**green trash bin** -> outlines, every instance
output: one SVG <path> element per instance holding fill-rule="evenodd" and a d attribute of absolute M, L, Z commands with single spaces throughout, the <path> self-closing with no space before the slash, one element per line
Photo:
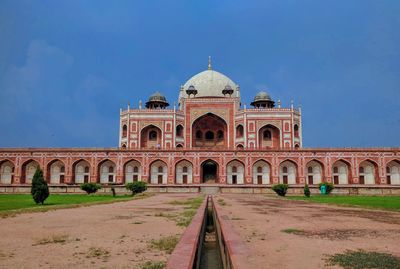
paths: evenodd
<path fill-rule="evenodd" d="M 320 193 L 324 195 L 328 194 L 327 193 L 327 186 L 326 185 L 322 185 L 320 188 Z"/>

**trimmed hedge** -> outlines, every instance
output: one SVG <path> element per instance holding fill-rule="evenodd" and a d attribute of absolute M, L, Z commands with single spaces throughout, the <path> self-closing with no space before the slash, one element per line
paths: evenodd
<path fill-rule="evenodd" d="M 146 191 L 147 187 L 147 183 L 142 181 L 137 181 L 129 183 L 128 183 L 125 185 L 126 189 L 131 191 L 133 196 L 134 195 Z"/>
<path fill-rule="evenodd" d="M 100 189 L 103 187 L 99 184 L 93 183 L 84 183 L 80 185 L 80 189 L 84 191 L 88 194 L 94 193 L 98 192 L 96 191 Z"/>
<path fill-rule="evenodd" d="M 279 196 L 285 196 L 288 188 L 289 188 L 288 184 L 278 184 L 273 186 L 272 185 L 272 190 L 276 192 Z"/>

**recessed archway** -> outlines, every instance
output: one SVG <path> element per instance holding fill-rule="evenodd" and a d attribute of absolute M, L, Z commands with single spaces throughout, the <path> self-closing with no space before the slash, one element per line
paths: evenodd
<path fill-rule="evenodd" d="M 218 172 L 219 168 L 218 163 L 212 160 L 205 160 L 201 165 L 201 171 L 202 183 L 217 183 L 219 180 Z"/>
<path fill-rule="evenodd" d="M 309 185 L 317 184 L 321 183 L 323 180 L 323 174 L 324 168 L 322 163 L 316 160 L 310 160 L 306 165 L 306 169 L 307 181 Z"/>
<path fill-rule="evenodd" d="M 99 178 L 99 182 L 103 184 L 114 183 L 116 182 L 116 166 L 114 162 L 110 160 L 106 159 L 99 163 L 98 168 L 99 173 L 98 174 Z"/>
<path fill-rule="evenodd" d="M 80 159 L 73 164 L 72 169 L 73 169 L 72 173 L 73 179 L 72 178 L 73 183 L 77 184 L 88 183 L 90 182 L 90 166 L 89 162 L 83 159 Z"/>
<path fill-rule="evenodd" d="M 207 114 L 200 117 L 193 122 L 192 127 L 192 146 L 195 147 L 207 147 L 205 148 L 225 147 L 228 145 L 227 140 L 227 124 L 223 119 L 216 115 L 211 113 L 207 113 Z"/>
<path fill-rule="evenodd" d="M 351 171 L 350 166 L 350 164 L 342 160 L 339 160 L 335 162 L 332 167 L 332 172 L 333 182 L 335 185 L 340 184 L 338 185 L 349 184 L 349 175 Z"/>
<path fill-rule="evenodd" d="M 257 185 L 266 184 L 270 184 L 270 167 L 269 163 L 263 160 L 259 160 L 253 164 L 253 184 L 259 184 Z"/>
<path fill-rule="evenodd" d="M 180 184 L 190 184 L 192 183 L 192 179 L 193 167 L 192 163 L 186 160 L 180 160 L 176 165 L 176 170 L 175 183 Z"/>
<path fill-rule="evenodd" d="M 10 161 L 9 160 L 5 160 L 1 162 L 0 163 L 0 183 L 3 184 L 9 184 L 13 183 L 14 177 L 14 172 L 15 168 L 14 164 Z"/>
<path fill-rule="evenodd" d="M 359 183 L 362 184 L 371 185 L 376 184 L 376 180 L 378 179 L 377 172 L 378 171 L 377 167 L 378 167 L 376 163 L 372 161 L 368 160 L 363 160 L 359 165 Z"/>
<path fill-rule="evenodd" d="M 258 135 L 259 139 L 259 148 L 263 149 L 268 148 L 280 148 L 280 132 L 279 128 L 270 124 L 268 124 L 259 129 Z"/>
<path fill-rule="evenodd" d="M 124 166 L 125 183 L 129 183 L 139 181 L 141 181 L 141 172 L 142 168 L 139 162 L 135 160 L 131 160 L 127 162 L 126 162 Z"/>
<path fill-rule="evenodd" d="M 284 160 L 279 166 L 279 182 L 285 184 L 296 184 L 297 178 L 297 164 L 294 162 L 290 160 Z"/>
<path fill-rule="evenodd" d="M 153 184 L 167 184 L 167 178 L 168 174 L 167 167 L 166 163 L 160 160 L 156 160 L 158 161 L 154 161 L 150 166 L 150 173 L 151 171 L 150 179 L 150 183 Z"/>
<path fill-rule="evenodd" d="M 400 185 L 400 161 L 394 160 L 388 163 L 386 167 L 387 177 L 387 184 L 392 185 Z"/>
<path fill-rule="evenodd" d="M 34 160 L 27 160 L 22 166 L 21 174 L 21 178 L 20 182 L 22 183 L 31 184 L 32 182 L 33 177 L 37 169 L 41 167 L 40 166 L 38 162 Z"/>
<path fill-rule="evenodd" d="M 244 184 L 244 164 L 241 162 L 237 160 L 233 160 L 227 164 L 227 184 Z"/>
<path fill-rule="evenodd" d="M 150 126 L 147 126 L 141 130 L 141 148 L 148 149 L 150 149 L 161 148 L 162 140 L 161 141 L 162 133 L 161 129 L 153 125 L 148 125 Z"/>

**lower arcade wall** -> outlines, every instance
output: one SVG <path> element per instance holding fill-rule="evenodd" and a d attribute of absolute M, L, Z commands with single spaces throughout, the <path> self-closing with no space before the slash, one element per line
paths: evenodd
<path fill-rule="evenodd" d="M 360 149 L 309 149 L 287 150 L 266 150 L 262 151 L 246 150 L 149 150 L 96 149 L 0 149 L 0 185 L 23 186 L 29 184 L 36 166 L 43 170 L 45 179 L 52 185 L 72 185 L 87 182 L 94 182 L 106 184 L 122 184 L 137 180 L 145 181 L 153 185 L 200 184 L 213 182 L 224 185 L 268 185 L 280 183 L 288 183 L 289 185 L 306 184 L 316 185 L 320 182 L 331 182 L 338 186 L 353 186 L 366 185 L 393 186 L 400 185 L 400 148 Z M 205 166 L 213 166 L 214 172 Z"/>

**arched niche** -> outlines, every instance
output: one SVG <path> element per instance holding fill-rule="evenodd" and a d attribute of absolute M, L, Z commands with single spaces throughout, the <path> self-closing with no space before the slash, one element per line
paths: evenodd
<path fill-rule="evenodd" d="M 216 115 L 211 113 L 207 113 L 207 114 L 200 117 L 193 122 L 192 127 L 192 146 L 196 148 L 202 148 L 200 147 L 211 148 L 219 148 L 228 146 L 227 139 L 227 124 L 223 119 Z"/>
<path fill-rule="evenodd" d="M 244 184 L 244 167 L 245 167 L 243 163 L 237 160 L 233 160 L 227 164 L 227 183 L 230 184 Z"/>
<path fill-rule="evenodd" d="M 151 184 L 167 184 L 167 178 L 168 174 L 167 167 L 166 163 L 160 160 L 156 160 L 158 161 L 154 161 L 150 166 L 150 180 Z"/>
<path fill-rule="evenodd" d="M 259 148 L 261 149 L 272 148 L 277 149 L 275 148 L 280 148 L 280 129 L 270 124 L 267 124 L 259 129 L 258 133 L 259 143 Z"/>
<path fill-rule="evenodd" d="M 157 149 L 162 147 L 162 133 L 161 129 L 153 125 L 149 125 L 141 130 L 141 148 L 146 149 Z"/>
<path fill-rule="evenodd" d="M 193 177 L 192 179 L 193 173 L 193 167 L 192 163 L 186 160 L 180 160 L 176 165 L 176 174 L 175 178 L 176 178 L 175 182 L 178 184 L 191 184 L 193 181 Z"/>
<path fill-rule="evenodd" d="M 297 164 L 294 162 L 290 160 L 286 160 L 279 164 L 279 179 L 280 183 L 287 184 L 296 184 L 297 180 Z"/>
<path fill-rule="evenodd" d="M 142 168 L 139 162 L 135 160 L 129 160 L 124 166 L 125 183 L 129 183 L 139 181 L 141 181 L 141 178 Z"/>
<path fill-rule="evenodd" d="M 269 163 L 263 160 L 259 160 L 253 164 L 252 173 L 253 171 L 253 184 L 262 185 L 266 184 L 270 184 L 270 171 L 271 171 Z"/>

